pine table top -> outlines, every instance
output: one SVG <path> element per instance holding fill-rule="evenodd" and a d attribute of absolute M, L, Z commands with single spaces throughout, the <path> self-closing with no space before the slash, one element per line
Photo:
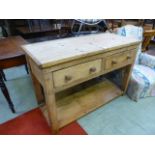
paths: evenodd
<path fill-rule="evenodd" d="M 140 41 L 134 38 L 130 37 L 125 37 L 110 33 L 102 33 L 98 34 L 93 34 L 84 36 L 67 38 L 54 40 L 50 41 L 46 41 L 38 43 L 34 43 L 25 45 L 22 46 L 25 51 L 29 57 L 31 57 L 39 67 L 44 68 L 51 67 L 51 66 L 55 65 L 69 61 L 82 58 L 89 56 L 98 54 L 112 50 L 122 48 L 126 46 L 136 45 L 136 44 L 140 43 Z"/>

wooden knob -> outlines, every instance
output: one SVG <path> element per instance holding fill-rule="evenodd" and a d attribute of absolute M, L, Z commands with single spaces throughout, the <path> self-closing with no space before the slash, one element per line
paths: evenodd
<path fill-rule="evenodd" d="M 131 56 L 127 56 L 127 60 L 131 59 Z"/>
<path fill-rule="evenodd" d="M 65 81 L 67 82 L 71 80 L 72 78 L 72 77 L 68 75 L 69 76 L 65 76 Z"/>
<path fill-rule="evenodd" d="M 92 73 L 96 71 L 96 69 L 97 68 L 93 67 L 89 69 L 89 72 Z"/>
<path fill-rule="evenodd" d="M 112 60 L 112 65 L 117 64 L 117 61 L 116 60 Z"/>

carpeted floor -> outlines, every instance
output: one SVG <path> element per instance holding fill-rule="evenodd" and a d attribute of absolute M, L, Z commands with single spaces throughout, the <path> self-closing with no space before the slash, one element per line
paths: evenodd
<path fill-rule="evenodd" d="M 136 134 L 155 134 L 155 97 L 150 97 L 143 99 L 139 100 L 139 102 L 135 102 L 131 100 L 126 96 L 122 96 L 93 112 L 85 116 L 78 120 L 78 122 L 83 129 L 89 134 L 97 134 L 104 135 L 111 134 L 109 135 Z M 5 70 L 6 76 L 8 80 L 6 83 L 15 106 L 17 113 L 13 114 L 10 110 L 6 101 L 0 90 L 0 124 L 6 122 L 16 117 L 20 119 L 23 115 L 25 113 L 29 111 L 38 107 L 35 97 L 32 84 L 30 77 L 26 74 L 25 69 L 22 65 L 21 67 L 12 68 L 12 69 Z M 73 132 L 80 127 L 76 122 L 70 125 L 74 128 Z M 29 127 L 32 128 L 31 122 Z M 71 132 L 71 128 L 69 128 L 69 132 Z M 28 126 L 28 124 L 25 125 Z"/>
<path fill-rule="evenodd" d="M 13 114 L 8 106 L 8 104 L 1 91 L 0 92 L 0 124 L 1 124 L 20 115 L 37 107 L 38 107 L 33 89 L 32 82 L 30 78 L 26 73 L 24 66 L 20 66 L 22 67 L 15 67 L 4 71 L 7 79 L 6 85 L 8 89 L 10 95 L 16 110 L 16 112 L 17 113 Z"/>
<path fill-rule="evenodd" d="M 78 120 L 78 122 L 85 130 L 88 134 L 95 135 L 97 134 L 102 135 L 136 135 L 155 134 L 155 97 L 150 97 L 143 99 L 142 99 L 137 102 L 135 102 L 130 99 L 126 96 L 122 96 L 118 98 L 109 103 L 95 111 L 89 114 Z"/>
<path fill-rule="evenodd" d="M 39 108 L 32 110 L 14 119 L 4 123 L 0 125 L 0 135 L 52 135 L 53 133 L 45 118 L 43 114 Z M 87 133 L 82 129 L 78 123 L 74 122 L 70 124 L 61 129 L 57 134 L 60 135 L 86 135 Z"/>

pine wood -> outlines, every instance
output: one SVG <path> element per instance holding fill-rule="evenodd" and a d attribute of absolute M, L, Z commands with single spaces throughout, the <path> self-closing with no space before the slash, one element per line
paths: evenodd
<path fill-rule="evenodd" d="M 89 35 L 81 37 L 77 37 L 64 39 L 60 39 L 52 41 L 47 41 L 40 43 L 38 43 L 30 44 L 22 47 L 26 50 L 26 53 L 42 68 L 51 67 L 51 66 L 77 59 L 95 55 L 101 53 L 107 52 L 107 51 L 116 49 L 117 48 L 125 47 L 128 45 L 134 45 L 139 42 L 137 39 L 132 38 L 128 37 L 124 37 L 109 33 L 105 34 L 101 34 Z"/>
<path fill-rule="evenodd" d="M 53 133 L 57 133 L 59 128 L 59 126 L 57 116 L 57 108 L 55 99 L 55 95 L 53 91 L 53 83 L 52 76 L 49 74 L 45 74 L 44 77 L 44 85 L 45 99 L 48 112 L 50 122 L 52 125 L 53 130 L 52 128 Z"/>
<path fill-rule="evenodd" d="M 85 63 L 80 64 L 73 66 L 60 70 L 53 72 L 54 86 L 57 87 L 62 87 L 71 83 L 75 82 L 75 81 L 83 79 L 93 75 L 94 74 L 99 73 L 101 70 L 101 66 L 102 60 L 100 59 L 99 59 Z"/>
<path fill-rule="evenodd" d="M 122 91 L 118 88 L 114 84 L 109 81 L 106 80 L 93 86 L 82 90 L 75 93 L 73 95 L 67 96 L 65 98 L 58 100 L 57 105 L 58 103 L 58 115 L 59 127 L 62 127 L 75 120 L 86 114 L 91 111 L 103 105 L 122 94 Z"/>
<path fill-rule="evenodd" d="M 37 66 L 34 64 L 32 60 L 27 57 L 27 54 L 26 56 L 27 64 L 29 68 L 29 70 L 33 84 L 35 92 L 36 98 L 38 102 L 39 105 L 40 103 L 40 105 L 44 102 L 44 98 L 43 89 L 41 85 L 43 85 L 43 78 L 41 73 L 41 69 L 40 71 Z M 32 64 L 34 65 L 30 65 L 30 63 Z M 34 72 L 35 74 L 35 75 L 33 74 Z"/>
<path fill-rule="evenodd" d="M 33 80 L 37 79 L 43 87 L 46 101 L 46 106 L 48 110 L 48 114 L 50 122 L 55 133 L 62 127 L 93 110 L 115 98 L 125 93 L 129 81 L 132 68 L 135 58 L 138 46 L 140 42 L 132 38 L 118 36 L 114 34 L 106 34 L 99 34 L 58 40 L 32 44 L 27 45 L 22 47 L 26 50 L 25 51 L 32 71 L 32 77 L 34 76 Z M 122 89 L 119 88 L 114 84 L 109 81 L 105 80 L 98 80 L 100 76 L 120 68 L 121 68 L 124 73 L 124 77 L 122 80 Z M 37 94 L 41 93 L 39 88 L 38 92 Z M 89 81 L 95 81 L 92 83 Z"/>
<path fill-rule="evenodd" d="M 130 51 L 117 54 L 113 55 L 114 56 L 107 57 L 105 67 L 105 69 L 109 69 L 124 65 L 124 64 L 128 63 L 132 63 L 135 57 L 135 50 L 133 51 L 130 50 Z"/>

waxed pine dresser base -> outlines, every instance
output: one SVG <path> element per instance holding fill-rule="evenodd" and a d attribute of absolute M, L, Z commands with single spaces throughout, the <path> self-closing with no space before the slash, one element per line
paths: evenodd
<path fill-rule="evenodd" d="M 140 42 L 136 39 L 123 37 L 108 33 L 102 34 L 91 35 L 52 41 L 48 41 L 40 43 L 31 44 L 23 46 L 25 51 L 31 72 L 31 74 L 38 102 L 40 102 L 45 98 L 49 119 L 53 130 L 56 134 L 59 129 L 71 122 L 92 111 L 107 103 L 117 97 L 124 94 L 127 88 L 130 76 L 135 59 L 138 46 Z M 122 83 L 122 87 L 120 88 L 106 78 L 98 82 L 89 83 L 91 80 L 118 69 L 122 69 L 123 75 Z M 75 87 L 79 87 L 81 89 L 74 89 L 77 91 L 72 91 Z M 62 92 L 66 92 L 62 95 L 58 95 Z M 43 88 L 44 93 L 42 92 L 41 85 Z"/>

